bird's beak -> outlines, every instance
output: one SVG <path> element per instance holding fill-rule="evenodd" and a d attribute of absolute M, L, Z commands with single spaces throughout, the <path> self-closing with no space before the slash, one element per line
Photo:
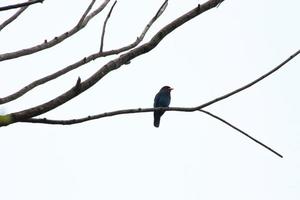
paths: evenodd
<path fill-rule="evenodd" d="M 172 90 L 174 90 L 174 88 L 170 88 L 170 92 Z"/>

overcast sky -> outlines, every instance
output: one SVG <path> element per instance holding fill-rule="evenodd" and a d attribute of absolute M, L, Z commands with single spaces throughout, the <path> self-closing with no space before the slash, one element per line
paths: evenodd
<path fill-rule="evenodd" d="M 300 200 L 300 128 L 299 124 L 300 102 L 299 88 L 300 58 L 297 57 L 273 75 L 247 90 L 211 106 L 206 109 L 232 123 L 282 154 L 283 158 L 278 157 L 226 125 L 202 113 L 167 112 L 163 115 L 159 129 L 153 127 L 153 113 L 142 113 L 110 117 L 70 126 L 17 123 L 0 129 L 0 200 L 83 200 L 117 200 L 121 199 L 140 200 L 197 200 L 201 199 L 210 200 L 255 200 Z M 273 68 L 300 48 L 299 0 L 254 0 L 250 1 L 228 0 L 220 6 L 201 15 L 172 32 L 152 51 L 133 60 L 130 65 L 126 65 L 108 75 L 89 90 L 58 108 L 42 116 L 54 119 L 70 119 L 120 109 L 144 107 L 151 107 L 156 93 L 164 85 L 173 86 L 171 106 L 196 106 L 229 92 L 255 79 Z M 77 34 L 52 48 L 32 55 L 1 62 L 0 97 L 11 94 L 32 81 L 54 72 L 89 55 L 98 51 L 103 21 L 113 2 Z M 33 5 L 11 24 L 0 32 L 0 54 L 29 47 L 51 39 L 73 28 L 90 2 L 86 0 L 46 0 L 43 4 Z M 133 42 L 161 5 L 162 0 L 119 0 L 107 25 L 104 50 L 110 50 Z M 115 56 L 96 60 L 56 80 L 33 90 L 17 100 L 0 106 L 0 113 L 9 113 L 41 104 L 59 95 L 73 86 L 79 76 L 84 80 Z M 195 0 L 170 0 L 166 11 L 150 30 L 144 41 L 148 41 L 159 29 L 203 1 Z M 1 22 L 13 14 L 14 10 L 0 12 Z M 2 0 L 0 7 L 17 1 Z M 98 0 L 95 7 L 103 1 Z"/>

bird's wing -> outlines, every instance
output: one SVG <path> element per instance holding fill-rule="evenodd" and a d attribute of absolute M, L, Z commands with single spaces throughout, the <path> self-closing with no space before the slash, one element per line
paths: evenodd
<path fill-rule="evenodd" d="M 170 95 L 169 95 L 165 93 L 158 93 L 155 97 L 154 103 L 154 107 L 168 107 L 170 103 Z"/>
<path fill-rule="evenodd" d="M 154 101 L 154 107 L 160 107 L 158 105 L 160 100 L 160 96 L 161 96 L 159 92 L 158 94 L 156 94 Z"/>

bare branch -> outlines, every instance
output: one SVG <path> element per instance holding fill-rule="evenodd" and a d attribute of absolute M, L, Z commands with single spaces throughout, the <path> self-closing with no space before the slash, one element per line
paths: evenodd
<path fill-rule="evenodd" d="M 81 26 L 81 25 L 86 17 L 88 13 L 89 13 L 93 6 L 96 1 L 97 0 L 92 0 L 88 7 L 82 16 L 77 25 L 77 26 Z"/>
<path fill-rule="evenodd" d="M 190 110 L 186 110 L 186 108 L 179 108 L 172 107 L 168 108 L 144 108 L 121 110 L 110 112 L 106 112 L 101 114 L 88 116 L 83 118 L 67 120 L 53 120 L 45 118 L 35 118 L 27 119 L 20 122 L 35 123 L 40 123 L 54 125 L 70 125 L 84 122 L 101 118 L 114 116 L 115 115 L 127 114 L 131 113 L 152 112 L 155 110 L 180 111 L 186 111 L 190 112 Z M 194 111 L 199 111 L 204 113 L 222 122 L 241 133 L 255 142 L 264 147 L 273 153 L 282 158 L 283 156 L 271 148 L 248 134 L 230 123 L 220 117 L 217 116 L 207 111 L 203 110 L 199 109 L 201 110 L 196 110 Z"/>
<path fill-rule="evenodd" d="M 104 56 L 109 55 L 118 54 L 131 49 L 137 46 L 144 38 L 146 34 L 155 21 L 158 19 L 165 10 L 168 4 L 168 0 L 166 0 L 158 10 L 156 14 L 148 23 L 142 32 L 140 36 L 136 38 L 136 40 L 132 43 L 126 46 L 122 47 L 118 49 L 111 50 L 104 52 L 103 53 L 107 54 Z"/>
<path fill-rule="evenodd" d="M 144 29 L 139 37 L 132 43 L 126 46 L 116 49 L 102 52 L 98 52 L 89 56 L 85 57 L 82 59 L 58 71 L 54 73 L 39 79 L 27 85 L 18 91 L 12 94 L 2 98 L 0 98 L 0 104 L 3 104 L 14 100 L 22 96 L 31 90 L 38 86 L 48 82 L 57 78 L 87 63 L 98 58 L 112 55 L 121 53 L 125 51 L 129 50 L 137 46 L 144 38 L 146 34 L 154 22 L 158 19 L 158 15 L 156 14 L 149 22 Z M 159 12 L 161 13 L 165 10 L 161 10 L 161 8 L 166 8 L 165 6 L 161 6 L 157 13 Z"/>
<path fill-rule="evenodd" d="M 0 31 L 13 21 L 19 16 L 20 16 L 20 14 L 24 12 L 28 7 L 29 6 L 25 6 L 21 8 L 16 12 L 16 13 L 6 20 L 0 25 Z M 29 2 L 32 0 L 27 1 Z"/>
<path fill-rule="evenodd" d="M 283 156 L 274 150 L 270 147 L 261 142 L 248 134 L 242 130 L 233 125 L 225 120 L 207 111 L 203 110 L 199 110 L 199 111 L 204 113 L 224 123 L 234 129 L 241 133 L 255 142 L 267 149 L 278 156 L 282 158 L 283 158 Z"/>
<path fill-rule="evenodd" d="M 160 17 L 161 15 L 165 10 L 168 4 L 168 0 L 165 0 L 164 2 L 157 12 L 153 19 L 154 20 Z"/>
<path fill-rule="evenodd" d="M 105 0 L 99 7 L 87 16 L 85 18 L 80 25 L 80 26 L 77 25 L 70 30 L 60 35 L 49 41 L 45 40 L 42 43 L 32 47 L 13 52 L 8 53 L 0 54 L 0 61 L 2 61 L 17 58 L 23 56 L 29 55 L 40 51 L 54 46 L 58 44 L 76 33 L 85 27 L 91 19 L 103 10 L 109 2 L 111 0 Z"/>
<path fill-rule="evenodd" d="M 297 56 L 300 52 L 300 49 L 297 51 L 284 61 L 276 67 L 271 70 L 255 80 L 235 90 L 217 98 L 206 103 L 195 108 L 200 109 L 201 109 L 217 102 L 227 98 L 248 88 L 259 82 L 270 75 L 278 70 L 291 60 Z"/>
<path fill-rule="evenodd" d="M 100 48 L 100 52 L 103 52 L 104 38 L 106 27 L 106 23 L 107 25 L 108 20 L 110 17 L 113 9 L 117 2 L 118 1 L 115 1 L 110 10 L 104 22 L 102 31 L 101 40 Z"/>
<path fill-rule="evenodd" d="M 12 5 L 1 7 L 0 6 L 0 11 L 2 11 L 12 9 L 23 7 L 26 7 L 33 4 L 39 3 L 43 3 L 44 0 L 33 0 L 31 1 L 30 1 L 22 3 Z"/>

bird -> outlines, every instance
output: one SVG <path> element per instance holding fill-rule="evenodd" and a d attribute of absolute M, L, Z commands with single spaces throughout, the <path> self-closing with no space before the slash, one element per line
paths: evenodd
<path fill-rule="evenodd" d="M 171 97 L 171 90 L 173 90 L 174 89 L 169 86 L 165 86 L 160 89 L 160 90 L 156 95 L 154 101 L 154 108 L 161 107 L 168 107 L 170 105 Z M 160 124 L 160 119 L 162 115 L 163 115 L 165 111 L 159 110 L 155 110 L 154 113 L 154 126 L 158 128 Z"/>

